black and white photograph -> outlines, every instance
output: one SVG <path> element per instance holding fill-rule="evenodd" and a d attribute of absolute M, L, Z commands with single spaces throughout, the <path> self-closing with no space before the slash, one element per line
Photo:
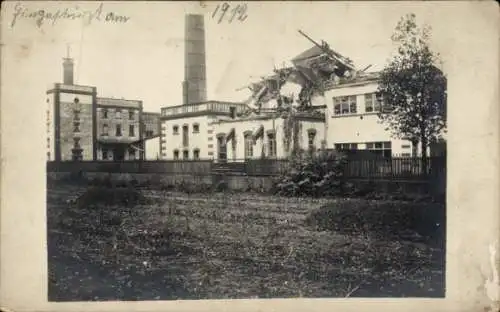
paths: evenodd
<path fill-rule="evenodd" d="M 452 47 L 465 43 L 451 35 L 457 21 L 444 15 L 451 7 L 427 1 L 428 6 L 414 2 L 204 2 L 50 2 L 12 1 L 2 8 L 2 32 L 15 46 L 4 50 L 10 60 L 1 77 L 15 70 L 17 89 L 7 95 L 22 97 L 16 116 L 32 114 L 27 120 L 17 119 L 6 135 L 31 136 L 32 151 L 26 146 L 1 158 L 17 165 L 15 158 L 30 159 L 44 167 L 19 176 L 36 179 L 43 187 L 44 202 L 35 208 L 43 218 L 44 263 L 43 298 L 49 303 L 205 300 L 275 299 L 392 299 L 399 298 L 446 299 L 450 292 L 450 272 L 458 272 L 457 266 L 447 266 L 459 253 L 472 254 L 474 250 L 449 243 L 454 234 L 482 229 L 479 223 L 466 225 L 463 214 L 453 214 L 462 201 L 467 209 L 480 209 L 476 196 L 465 197 L 463 181 L 480 167 L 476 185 L 498 186 L 495 167 L 484 168 L 485 139 L 498 144 L 497 129 L 479 130 L 495 112 L 487 101 L 468 103 L 470 111 L 459 110 L 462 100 L 449 85 L 459 71 Z M 488 242 L 477 239 L 485 259 L 475 272 L 490 282 L 479 291 L 493 302 L 499 298 L 495 237 Z M 472 12 L 478 28 L 490 30 L 470 46 L 498 49 L 496 14 L 487 15 L 486 5 Z M 31 182 L 17 178 L 17 197 L 36 196 Z M 475 151 L 479 159 L 451 167 L 450 163 Z M 462 120 L 474 119 L 469 126 L 452 121 L 459 113 Z M 456 139 L 469 130 L 467 147 Z M 498 165 L 498 151 L 491 151 L 489 162 Z M 481 199 L 495 200 L 491 193 Z M 32 119 L 38 123 L 28 131 Z M 485 218 L 493 223 L 494 213 Z"/>

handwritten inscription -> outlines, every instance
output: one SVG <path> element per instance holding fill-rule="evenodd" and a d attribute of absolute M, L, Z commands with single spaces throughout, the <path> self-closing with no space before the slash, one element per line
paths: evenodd
<path fill-rule="evenodd" d="M 38 28 L 41 28 L 45 23 L 54 25 L 61 20 L 81 20 L 89 26 L 94 21 L 112 23 L 125 23 L 130 20 L 130 16 L 121 15 L 115 12 L 108 11 L 104 11 L 104 4 L 100 3 L 95 10 L 84 10 L 76 6 L 72 8 L 60 8 L 52 10 L 43 9 L 35 10 L 31 10 L 25 7 L 20 3 L 17 3 L 14 9 L 10 26 L 13 28 L 19 20 L 34 20 Z"/>
<path fill-rule="evenodd" d="M 226 2 L 218 5 L 215 9 L 212 14 L 212 19 L 217 19 L 217 23 L 221 23 L 225 18 L 230 24 L 235 19 L 242 22 L 247 18 L 247 4 L 237 4 L 236 6 L 232 6 Z"/>

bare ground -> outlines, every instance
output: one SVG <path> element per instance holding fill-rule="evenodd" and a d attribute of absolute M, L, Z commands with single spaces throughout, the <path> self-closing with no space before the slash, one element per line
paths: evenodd
<path fill-rule="evenodd" d="M 212 299 L 318 297 L 444 297 L 444 249 L 438 246 L 409 240 L 383 240 L 374 238 L 367 234 L 346 235 L 330 231 L 319 231 L 306 225 L 304 221 L 309 214 L 331 200 L 295 199 L 245 194 L 189 194 L 155 191 L 142 191 L 149 202 L 135 205 L 121 217 L 119 225 L 104 219 L 102 211 L 121 207 L 80 207 L 78 212 L 66 201 L 85 189 L 73 186 L 59 186 L 48 189 L 48 227 L 49 301 Z M 99 209 L 100 214 L 85 214 L 86 209 Z M 363 205 L 363 201 L 357 200 L 352 204 Z"/>

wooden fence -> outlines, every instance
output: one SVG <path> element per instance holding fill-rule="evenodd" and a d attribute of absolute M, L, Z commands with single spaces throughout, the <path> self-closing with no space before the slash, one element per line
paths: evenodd
<path fill-rule="evenodd" d="M 47 172 L 96 172 L 119 173 L 150 173 L 207 175 L 224 172 L 230 174 L 237 174 L 251 176 L 274 176 L 284 174 L 291 168 L 291 162 L 287 159 L 254 159 L 250 160 L 235 160 L 224 163 L 218 163 L 210 160 L 146 161 L 129 161 L 117 162 L 103 161 L 47 162 Z M 431 176 L 444 175 L 446 170 L 446 157 L 428 157 L 428 173 L 424 172 L 423 159 L 402 157 L 390 158 L 374 158 L 368 159 L 358 158 L 348 159 L 345 166 L 344 177 L 354 179 L 387 179 L 400 180 L 423 179 Z"/>
<path fill-rule="evenodd" d="M 204 174 L 209 175 L 212 171 L 212 160 L 188 161 L 168 161 L 149 160 L 145 161 L 124 161 L 120 162 L 108 161 L 76 161 L 54 162 L 47 162 L 47 172 L 95 172 L 118 173 L 146 173 L 181 174 Z"/>

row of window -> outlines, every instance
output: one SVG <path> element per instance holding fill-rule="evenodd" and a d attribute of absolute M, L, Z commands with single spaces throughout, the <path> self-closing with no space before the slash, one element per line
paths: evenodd
<path fill-rule="evenodd" d="M 384 156 L 385 157 L 391 157 L 392 153 L 392 145 L 390 141 L 386 141 L 388 142 L 378 142 L 356 143 L 346 143 L 336 144 L 334 145 L 336 150 L 358 150 L 359 145 L 364 144 L 365 144 L 366 148 L 366 150 L 370 150 L 374 152 L 375 154 Z"/>
<path fill-rule="evenodd" d="M 253 137 L 251 133 L 247 133 L 244 137 L 244 158 L 252 158 L 254 155 L 254 151 L 253 147 L 255 142 Z M 276 138 L 275 134 L 271 132 L 267 134 L 267 145 L 266 143 L 267 151 L 267 156 L 272 157 L 277 157 L 277 147 Z M 218 137 L 218 151 L 219 159 L 227 159 L 227 151 L 224 137 Z M 308 149 L 315 149 L 315 143 L 316 131 L 308 131 Z M 233 143 L 232 147 L 235 149 L 236 147 Z"/>
<path fill-rule="evenodd" d="M 112 160 L 112 154 L 106 149 L 102 149 L 102 159 L 105 160 Z M 128 151 L 128 159 L 130 160 L 134 160 L 136 156 L 136 150 L 132 148 L 129 148 Z"/>
<path fill-rule="evenodd" d="M 107 124 L 104 124 L 103 123 L 101 136 L 108 136 L 109 134 L 109 128 Z M 117 124 L 115 128 L 115 136 L 120 137 L 122 136 L 122 126 L 119 124 Z M 128 135 L 131 137 L 134 137 L 135 135 L 135 126 L 133 125 L 129 125 L 129 131 Z"/>
<path fill-rule="evenodd" d="M 174 125 L 173 128 L 173 134 L 175 135 L 179 134 L 179 127 L 178 125 Z M 199 124 L 193 124 L 193 133 L 199 133 Z M 183 128 L 183 133 L 187 133 L 189 129 L 188 125 L 185 125 L 181 128 Z"/>
<path fill-rule="evenodd" d="M 194 149 L 193 152 L 193 159 L 198 160 L 200 156 L 200 150 L 198 149 Z M 178 160 L 179 158 L 179 149 L 178 151 L 177 149 L 173 151 L 173 156 L 174 160 Z M 183 150 L 183 159 L 189 159 L 189 150 Z"/>
<path fill-rule="evenodd" d="M 83 153 L 83 151 L 80 145 L 80 138 L 78 137 L 74 137 L 73 140 L 72 156 L 72 160 L 78 161 L 83 159 L 82 151 Z"/>
<path fill-rule="evenodd" d="M 348 96 L 336 97 L 333 98 L 334 111 L 334 115 L 341 115 L 356 114 L 358 113 L 357 100 L 357 95 Z M 364 94 L 365 110 L 364 112 L 369 113 L 376 112 L 380 112 L 383 105 L 382 99 L 378 98 L 375 93 L 367 93 L 369 94 Z"/>
<path fill-rule="evenodd" d="M 102 109 L 101 110 L 102 119 L 108 119 L 109 117 L 109 113 L 108 109 L 104 109 L 106 108 Z M 122 117 L 122 110 L 120 109 L 116 109 L 115 112 L 115 118 L 117 119 L 121 119 Z M 129 110 L 128 112 L 128 116 L 129 120 L 134 120 L 135 116 L 135 111 L 133 110 Z"/>

